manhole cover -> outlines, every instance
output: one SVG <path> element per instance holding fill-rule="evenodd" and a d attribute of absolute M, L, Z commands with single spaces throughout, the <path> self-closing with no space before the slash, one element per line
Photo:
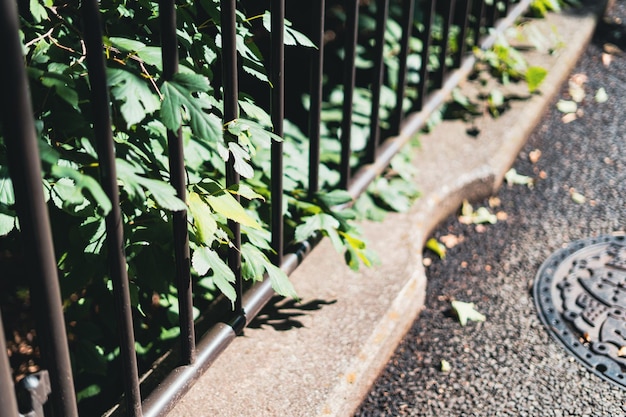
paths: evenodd
<path fill-rule="evenodd" d="M 617 234 L 577 241 L 551 255 L 543 264 L 537 274 L 534 285 L 534 297 L 541 319 L 553 337 L 576 356 L 588 369 L 605 379 L 626 388 L 626 236 Z"/>

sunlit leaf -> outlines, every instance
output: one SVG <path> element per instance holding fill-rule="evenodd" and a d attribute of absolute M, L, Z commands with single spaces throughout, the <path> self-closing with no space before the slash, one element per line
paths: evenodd
<path fill-rule="evenodd" d="M 454 300 L 451 303 L 453 310 L 457 316 L 459 321 L 462 326 L 466 325 L 468 321 L 476 321 L 481 322 L 486 320 L 486 317 L 475 309 L 475 305 L 472 303 L 468 303 Z"/>
<path fill-rule="evenodd" d="M 598 89 L 595 96 L 595 101 L 598 103 L 603 103 L 607 101 L 609 97 L 606 91 L 603 87 L 602 87 Z"/>
<path fill-rule="evenodd" d="M 225 192 L 217 195 L 210 195 L 205 198 L 213 210 L 229 219 L 233 220 L 241 224 L 252 228 L 259 229 L 262 227 L 249 215 L 246 212 L 239 202 L 229 193 Z"/>
<path fill-rule="evenodd" d="M 209 246 L 214 239 L 214 234 L 218 226 L 210 207 L 205 203 L 197 193 L 191 192 L 189 195 L 189 209 L 193 217 L 193 221 L 199 237 L 203 244 Z"/>
<path fill-rule="evenodd" d="M 146 80 L 144 80 L 129 72 L 121 69 L 107 68 L 108 84 L 111 88 L 111 93 L 114 98 L 124 103 L 119 107 L 123 117 L 129 127 L 140 122 L 149 114 L 151 114 L 158 109 L 160 104 L 156 92 L 152 91 Z"/>
<path fill-rule="evenodd" d="M 578 108 L 578 104 L 574 101 L 568 100 L 559 100 L 556 105 L 558 110 L 563 113 L 575 113 Z"/>
<path fill-rule="evenodd" d="M 508 184 L 513 185 L 526 185 L 530 187 L 534 186 L 534 181 L 531 177 L 519 174 L 515 168 L 511 168 L 505 175 L 505 180 Z"/>
<path fill-rule="evenodd" d="M 432 251 L 438 255 L 440 259 L 445 259 L 446 253 L 446 249 L 445 245 L 441 243 L 434 238 L 430 238 L 426 243 L 426 248 Z"/>

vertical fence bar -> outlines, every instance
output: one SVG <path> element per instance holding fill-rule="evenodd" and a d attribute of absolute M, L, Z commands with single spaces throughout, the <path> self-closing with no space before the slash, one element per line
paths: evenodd
<path fill-rule="evenodd" d="M 353 99 L 355 87 L 355 69 L 356 49 L 358 34 L 358 16 L 359 0 L 345 0 L 346 24 L 345 30 L 346 36 L 344 50 L 344 84 L 343 88 L 344 96 L 342 112 L 341 135 L 341 150 L 340 173 L 341 177 L 339 186 L 344 189 L 347 188 L 350 178 L 351 135 Z"/>
<path fill-rule="evenodd" d="M 400 128 L 403 118 L 403 103 L 406 91 L 408 62 L 409 48 L 409 44 L 412 33 L 414 8 L 415 0 L 403 0 L 402 5 L 402 15 L 401 19 L 402 35 L 400 46 L 399 61 L 399 70 L 396 94 L 396 105 L 392 119 L 392 135 L 396 135 L 400 133 Z"/>
<path fill-rule="evenodd" d="M 443 2 L 443 8 L 442 15 L 443 21 L 442 34 L 442 38 L 438 60 L 439 60 L 439 67 L 434 77 L 434 83 L 436 88 L 441 88 L 447 70 L 446 65 L 446 60 L 449 49 L 450 29 L 453 23 L 453 19 L 455 10 L 455 0 L 448 0 Z"/>
<path fill-rule="evenodd" d="M 481 30 L 483 26 L 485 2 L 485 0 L 474 0 L 473 14 L 475 21 L 473 27 L 473 32 L 474 30 L 473 37 L 474 42 L 473 45 L 475 47 L 479 47 L 480 43 L 479 44 L 481 34 Z"/>
<path fill-rule="evenodd" d="M 496 20 L 498 19 L 498 15 L 497 0 L 493 0 L 493 4 L 487 6 L 486 26 L 490 28 L 494 27 L 495 25 Z"/>
<path fill-rule="evenodd" d="M 2 122 L 9 170 L 13 185 L 24 253 L 29 253 L 29 261 L 25 263 L 37 324 L 38 333 L 42 340 L 41 349 L 45 367 L 49 370 L 52 393 L 52 404 L 55 416 L 74 417 L 78 415 L 63 313 L 56 262 L 47 208 L 43 195 L 39 151 L 21 44 L 16 3 L 14 0 L 0 0 L 0 55 L 5 60 L 0 70 L 0 115 Z M 7 350 L 0 353 L 5 355 Z"/>
<path fill-rule="evenodd" d="M 312 41 L 318 46 L 317 50 L 312 48 L 310 91 L 309 126 L 309 185 L 308 194 L 311 199 L 319 189 L 320 140 L 321 132 L 321 108 L 323 89 L 324 38 L 325 24 L 325 0 L 317 0 L 312 3 L 313 13 L 313 20 Z"/>
<path fill-rule="evenodd" d="M 280 137 L 284 136 L 283 128 L 284 112 L 284 34 L 285 0 L 271 0 L 271 35 L 270 80 L 272 85 L 271 102 L 271 116 L 274 133 Z M 283 225 L 283 146 L 282 142 L 273 141 L 271 147 L 271 221 L 273 257 L 274 263 L 279 266 L 282 264 L 284 247 Z"/>
<path fill-rule="evenodd" d="M 0 387 L 2 387 L 0 390 L 0 417 L 17 417 L 19 416 L 16 398 L 13 386 L 12 373 L 7 354 L 7 349 L 5 341 L 5 335 L 2 322 L 2 318 L 0 316 Z"/>
<path fill-rule="evenodd" d="M 223 89 L 223 99 L 224 103 L 223 120 L 225 125 L 239 118 L 238 99 L 238 82 L 236 36 L 236 0 L 221 0 L 222 55 Z M 241 231 L 239 223 L 229 220 L 227 224 L 233 235 L 232 242 L 233 247 L 228 250 L 228 263 L 235 276 L 235 289 L 237 296 L 235 303 L 235 310 L 237 314 L 243 314 L 242 300 L 243 296 L 242 285 L 241 257 L 240 253 L 241 243 Z M 226 165 L 226 184 L 228 188 L 239 184 L 239 176 L 234 167 L 234 159 L 231 155 Z M 225 141 L 230 142 L 238 140 L 225 130 Z M 233 195 L 239 202 L 239 194 Z"/>
<path fill-rule="evenodd" d="M 460 21 L 460 30 L 458 38 L 458 46 L 459 44 L 458 52 L 455 58 L 454 66 L 459 67 L 462 59 L 466 55 L 467 49 L 467 37 L 469 21 L 469 18 L 471 11 L 472 0 L 462 0 L 464 5 L 462 17 L 461 15 L 459 19 Z"/>
<path fill-rule="evenodd" d="M 374 64 L 374 69 L 373 84 L 371 89 L 372 93 L 372 106 L 370 118 L 370 137 L 367 145 L 366 158 L 366 162 L 370 163 L 374 161 L 380 140 L 380 117 L 379 112 L 381 93 L 384 81 L 384 52 L 386 25 L 388 17 L 389 0 L 377 0 L 376 19 L 375 48 Z"/>
<path fill-rule="evenodd" d="M 122 218 L 119 203 L 119 197 L 111 123 L 105 64 L 103 53 L 98 0 L 83 0 L 81 9 L 84 26 L 85 44 L 91 89 L 91 102 L 93 109 L 93 123 L 99 161 L 100 182 L 112 205 L 112 209 L 105 219 L 107 238 L 108 260 L 116 306 L 120 338 L 120 351 L 126 400 L 127 415 L 137 417 L 142 416 L 135 343 L 129 285 L 124 247 Z"/>
<path fill-rule="evenodd" d="M 181 358 L 181 363 L 187 365 L 194 362 L 196 353 L 195 344 L 195 331 L 193 315 L 193 299 L 190 268 L 190 253 L 186 210 L 172 212 L 173 238 L 175 257 L 176 284 L 178 293 Z M 170 82 L 178 71 L 179 62 L 176 29 L 176 10 L 174 0 L 159 0 L 159 11 L 161 22 L 161 39 L 162 47 L 163 79 Z M 167 131 L 169 159 L 170 180 L 180 199 L 186 202 L 186 175 L 182 134 L 182 130 L 180 127 L 177 132 Z"/>
<path fill-rule="evenodd" d="M 422 110 L 427 92 L 428 92 L 428 66 L 431 41 L 431 30 L 433 25 L 434 15 L 437 0 L 423 0 L 423 30 L 421 34 L 422 45 L 421 58 L 421 64 L 419 72 L 419 76 L 417 109 L 418 111 Z"/>

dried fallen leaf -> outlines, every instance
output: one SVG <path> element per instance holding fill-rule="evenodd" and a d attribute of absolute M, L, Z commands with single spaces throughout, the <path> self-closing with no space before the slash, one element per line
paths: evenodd
<path fill-rule="evenodd" d="M 524 185 L 531 187 L 535 184 L 531 177 L 519 174 L 517 172 L 515 168 L 511 168 L 505 175 L 505 180 L 508 184 L 513 185 L 513 184 Z"/>
<path fill-rule="evenodd" d="M 482 322 L 486 320 L 486 317 L 475 309 L 475 305 L 472 303 L 468 303 L 460 301 L 455 300 L 451 302 L 452 308 L 458 318 L 461 325 L 464 326 L 467 324 L 467 321 L 473 321 Z"/>
<path fill-rule="evenodd" d="M 583 86 L 575 83 L 570 82 L 569 85 L 569 93 L 571 97 L 574 102 L 579 103 L 583 101 L 585 97 L 586 94 L 584 89 Z"/>
<path fill-rule="evenodd" d="M 580 73 L 576 73 L 578 74 L 574 74 L 570 77 L 569 82 L 577 85 L 581 86 L 589 80 L 587 75 Z"/>
<path fill-rule="evenodd" d="M 566 114 L 571 113 L 575 113 L 578 108 L 578 106 L 576 102 L 571 100 L 562 100 L 562 99 L 557 102 L 556 106 L 559 111 Z"/>
<path fill-rule="evenodd" d="M 571 192 L 571 200 L 578 204 L 583 204 L 587 201 L 586 200 L 585 196 L 575 191 L 573 192 Z"/>
<path fill-rule="evenodd" d="M 451 366 L 449 362 L 444 359 L 442 359 L 441 362 L 441 372 L 448 372 L 451 370 Z"/>
<path fill-rule="evenodd" d="M 449 249 L 454 247 L 460 243 L 464 241 L 464 236 L 461 235 L 457 236 L 452 234 L 448 234 L 448 235 L 441 236 L 439 240 Z"/>
<path fill-rule="evenodd" d="M 501 201 L 498 197 L 494 196 L 493 196 L 489 198 L 489 207 L 493 208 L 498 207 L 501 205 Z"/>
<path fill-rule="evenodd" d="M 624 51 L 616 45 L 611 43 L 604 43 L 603 48 L 604 52 L 613 55 L 618 56 L 624 53 Z"/>
<path fill-rule="evenodd" d="M 529 152 L 529 159 L 532 164 L 536 164 L 540 158 L 542 153 L 541 150 L 537 149 L 533 150 L 534 151 Z"/>
<path fill-rule="evenodd" d="M 565 114 L 562 118 L 562 122 L 566 124 L 567 124 L 577 119 L 577 117 L 575 113 L 567 113 L 569 114 Z"/>
<path fill-rule="evenodd" d="M 496 213 L 496 217 L 498 221 L 505 221 L 508 219 L 508 215 L 507 213 L 503 211 L 500 211 Z"/>
<path fill-rule="evenodd" d="M 603 87 L 602 87 L 598 89 L 595 96 L 595 101 L 598 103 L 603 103 L 607 101 L 608 99 L 608 95 Z"/>
<path fill-rule="evenodd" d="M 603 53 L 602 56 L 602 62 L 605 67 L 609 67 L 613 59 L 613 57 L 612 55 L 607 53 Z"/>

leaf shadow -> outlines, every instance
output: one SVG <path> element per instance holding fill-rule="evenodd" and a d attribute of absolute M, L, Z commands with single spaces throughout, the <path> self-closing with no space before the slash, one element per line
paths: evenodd
<path fill-rule="evenodd" d="M 336 300 L 328 300 L 315 299 L 304 303 L 291 299 L 287 299 L 281 296 L 276 295 L 270 301 L 247 327 L 258 329 L 268 325 L 278 331 L 286 331 L 291 329 L 304 327 L 304 325 L 298 318 L 307 315 L 307 312 L 312 311 L 321 310 L 323 306 L 335 304 Z"/>

